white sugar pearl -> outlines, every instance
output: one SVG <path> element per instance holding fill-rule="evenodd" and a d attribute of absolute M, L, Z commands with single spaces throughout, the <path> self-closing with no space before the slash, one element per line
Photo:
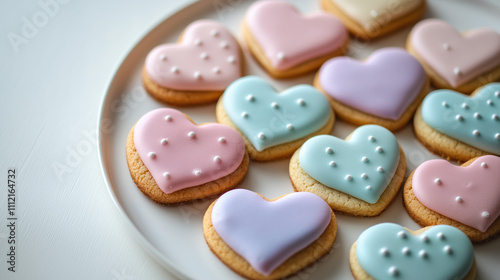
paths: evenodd
<path fill-rule="evenodd" d="M 233 56 L 229 56 L 227 60 L 228 62 L 233 63 L 235 62 L 235 57 Z"/>
<path fill-rule="evenodd" d="M 255 99 L 255 97 L 251 94 L 250 94 L 246 96 L 246 100 L 249 101 L 254 101 Z"/>
<path fill-rule="evenodd" d="M 292 124 L 287 124 L 286 127 L 288 130 L 293 130 L 294 128 Z"/>
<path fill-rule="evenodd" d="M 176 66 L 174 66 L 171 68 L 171 72 L 174 73 L 178 73 L 179 72 L 179 68 Z"/>
<path fill-rule="evenodd" d="M 369 176 L 365 173 L 362 173 L 361 176 L 362 179 L 367 179 L 368 177 Z"/>
<path fill-rule="evenodd" d="M 167 56 L 164 54 L 162 54 L 159 56 L 160 60 L 165 61 L 167 60 Z"/>
<path fill-rule="evenodd" d="M 481 167 L 485 168 L 489 167 L 488 166 L 486 162 L 482 162 L 481 165 Z"/>
<path fill-rule="evenodd" d="M 369 185 L 368 185 L 364 188 L 367 190 L 371 190 L 373 188 Z"/>
<path fill-rule="evenodd" d="M 397 237 L 403 238 L 403 239 L 407 237 L 406 233 L 403 231 L 399 231 L 397 235 L 399 236 Z"/>
<path fill-rule="evenodd" d="M 461 202 L 464 200 L 459 196 L 458 195 L 455 199 L 456 202 Z"/>
<path fill-rule="evenodd" d="M 221 71 L 219 67 L 215 67 L 211 70 L 215 73 L 220 73 Z"/>
<path fill-rule="evenodd" d="M 198 38 L 196 39 L 195 39 L 194 43 L 195 45 L 200 46 L 202 44 L 202 40 Z"/>
<path fill-rule="evenodd" d="M 361 160 L 362 162 L 366 162 L 365 163 L 369 161 L 369 159 L 365 156 L 363 156 Z"/>
<path fill-rule="evenodd" d="M 297 99 L 297 104 L 301 105 L 302 106 L 306 105 L 305 104 L 305 102 L 302 98 L 298 98 L 300 99 Z"/>
<path fill-rule="evenodd" d="M 278 106 L 277 102 L 272 102 L 271 105 L 271 107 L 276 109 L 279 108 L 279 104 Z"/>
<path fill-rule="evenodd" d="M 444 43 L 446 44 L 443 44 L 443 49 L 448 50 L 452 49 L 451 48 L 451 47 L 448 43 Z"/>
<path fill-rule="evenodd" d="M 163 118 L 167 121 L 172 121 L 172 117 L 169 115 L 168 115 Z"/>
<path fill-rule="evenodd" d="M 193 75 L 195 79 L 200 79 L 201 77 L 201 73 L 197 71 L 196 72 L 195 71 Z"/>
<path fill-rule="evenodd" d="M 443 247 L 443 251 L 447 253 L 447 254 L 451 254 L 453 252 L 452 248 L 448 245 L 447 245 Z"/>
<path fill-rule="evenodd" d="M 207 53 L 203 52 L 200 56 L 200 58 L 204 60 L 208 59 L 208 57 L 209 57 Z"/>
<path fill-rule="evenodd" d="M 188 137 L 193 138 L 197 137 L 196 136 L 195 132 L 194 131 L 190 131 L 189 133 L 188 131 Z"/>
<path fill-rule="evenodd" d="M 215 37 L 219 35 L 219 31 L 216 29 L 212 29 L 210 32 L 211 36 Z"/>
<path fill-rule="evenodd" d="M 442 180 L 440 178 L 436 178 L 434 181 L 435 184 L 441 185 L 442 184 Z"/>
<path fill-rule="evenodd" d="M 461 107 L 464 109 L 469 109 L 469 107 L 467 103 L 462 103 Z"/>
<path fill-rule="evenodd" d="M 369 136 L 368 139 L 369 141 L 374 142 L 376 141 L 376 138 L 373 136 Z"/>
<path fill-rule="evenodd" d="M 149 152 L 148 155 L 148 157 L 153 159 L 157 157 L 156 156 L 155 152 Z"/>
<path fill-rule="evenodd" d="M 460 75 L 461 73 L 461 72 L 460 68 L 456 67 L 453 69 L 453 73 L 456 75 Z"/>
<path fill-rule="evenodd" d="M 162 142 L 160 143 L 164 145 L 168 143 L 168 139 L 166 138 L 163 138 L 163 140 L 162 138 L 160 142 Z"/>
<path fill-rule="evenodd" d="M 383 167 L 379 166 L 378 165 L 377 170 L 378 172 L 383 173 L 385 171 Z"/>
<path fill-rule="evenodd" d="M 411 251 L 410 251 L 409 247 L 403 247 L 402 249 L 402 253 L 405 255 L 409 255 Z"/>
<path fill-rule="evenodd" d="M 200 176 L 202 174 L 202 170 L 198 169 L 195 169 L 193 172 L 194 175 L 196 176 Z"/>
<path fill-rule="evenodd" d="M 377 152 L 382 153 L 383 152 L 383 148 L 381 146 L 377 146 L 376 149 Z"/>
<path fill-rule="evenodd" d="M 218 140 L 218 142 L 223 143 L 227 142 L 225 141 L 227 140 L 223 137 L 219 137 Z"/>
<path fill-rule="evenodd" d="M 492 106 L 494 105 L 493 101 L 490 99 L 489 99 L 486 101 L 487 105 Z"/>
<path fill-rule="evenodd" d="M 215 156 L 213 160 L 214 160 L 215 163 L 220 163 L 221 161 L 221 160 L 220 156 Z"/>
<path fill-rule="evenodd" d="M 382 247 L 379 251 L 381 255 L 386 256 L 390 255 L 389 254 L 389 252 L 387 248 L 386 247 Z"/>
<path fill-rule="evenodd" d="M 266 137 L 264 133 L 260 132 L 261 133 L 258 133 L 257 137 L 260 139 L 265 139 Z"/>
<path fill-rule="evenodd" d="M 224 41 L 223 40 L 220 44 L 220 48 L 221 47 L 225 49 L 229 48 L 228 47 L 228 42 Z"/>
<path fill-rule="evenodd" d="M 446 239 L 445 238 L 445 236 L 442 232 L 438 232 L 437 235 L 438 238 L 442 240 Z"/>
<path fill-rule="evenodd" d="M 350 181 L 354 180 L 353 179 L 352 175 L 349 174 L 345 176 L 345 180 Z"/>
<path fill-rule="evenodd" d="M 336 162 L 334 161 L 330 161 L 329 164 L 330 166 L 335 167 L 336 166 Z"/>
<path fill-rule="evenodd" d="M 463 121 L 463 119 L 462 115 L 458 114 L 455 116 L 455 119 L 459 121 Z"/>
<path fill-rule="evenodd" d="M 327 147 L 325 150 L 325 152 L 329 154 L 333 154 L 334 151 L 333 150 L 331 147 Z"/>
<path fill-rule="evenodd" d="M 428 255 L 426 251 L 424 250 L 420 250 L 419 252 L 419 256 L 423 258 L 427 258 Z"/>
<path fill-rule="evenodd" d="M 442 106 L 446 108 L 450 106 L 449 105 L 447 102 L 443 101 L 442 104 Z"/>
<path fill-rule="evenodd" d="M 170 176 L 169 172 L 164 172 L 163 175 L 163 177 L 167 179 L 171 177 Z"/>
<path fill-rule="evenodd" d="M 278 52 L 276 58 L 277 56 L 277 59 L 281 61 L 285 59 L 285 54 L 282 52 Z"/>
<path fill-rule="evenodd" d="M 500 140 L 500 133 L 496 133 L 495 135 L 495 139 Z"/>
<path fill-rule="evenodd" d="M 475 136 L 480 136 L 480 132 L 476 129 L 477 130 L 473 130 L 472 134 Z"/>
<path fill-rule="evenodd" d="M 499 120 L 500 119 L 498 115 L 496 114 L 492 114 L 492 120 Z"/>
<path fill-rule="evenodd" d="M 476 119 L 481 119 L 482 117 L 480 113 L 476 112 L 475 111 L 474 116 Z"/>
<path fill-rule="evenodd" d="M 489 212 L 485 211 L 481 213 L 481 216 L 484 218 L 489 218 L 490 216 Z"/>
<path fill-rule="evenodd" d="M 241 115 L 243 118 L 248 118 L 248 113 L 246 112 L 242 112 Z"/>
<path fill-rule="evenodd" d="M 422 235 L 420 239 L 424 242 L 428 242 L 429 240 L 428 236 L 426 235 Z"/>
<path fill-rule="evenodd" d="M 390 266 L 388 270 L 389 274 L 395 276 L 399 274 L 397 273 L 399 273 L 397 268 L 394 266 Z"/>
<path fill-rule="evenodd" d="M 500 91 L 496 91 L 495 94 L 496 97 L 500 97 Z"/>

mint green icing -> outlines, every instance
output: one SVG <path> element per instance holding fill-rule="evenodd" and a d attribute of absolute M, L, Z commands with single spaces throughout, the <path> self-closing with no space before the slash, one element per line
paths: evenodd
<path fill-rule="evenodd" d="M 348 141 L 329 135 L 320 135 L 312 138 L 305 142 L 299 152 L 299 160 L 301 168 L 312 177 L 321 183 L 329 187 L 346 193 L 369 203 L 376 203 L 392 179 L 399 163 L 400 152 L 398 143 L 395 137 L 389 130 L 377 125 L 364 125 L 354 130 Z"/>
<path fill-rule="evenodd" d="M 500 83 L 492 83 L 485 86 L 476 94 L 472 98 L 451 90 L 437 90 L 430 93 L 424 100 L 422 106 L 422 116 L 424 120 L 429 126 L 438 131 L 453 138 L 487 152 L 500 155 Z"/>
<path fill-rule="evenodd" d="M 279 93 L 267 82 L 261 78 L 254 76 L 247 76 L 234 81 L 226 90 L 222 98 L 225 112 L 236 126 L 249 140 L 258 151 L 281 144 L 290 142 L 316 132 L 326 124 L 331 116 L 331 110 L 327 99 L 316 89 L 308 85 L 297 85 Z"/>
<path fill-rule="evenodd" d="M 399 225 L 390 223 L 383 223 L 371 227 L 364 231 L 359 237 L 356 244 L 356 257 L 362 268 L 374 279 L 399 279 L 403 280 L 438 279 L 464 279 L 474 262 L 473 247 L 467 236 L 459 230 L 451 226 L 445 225 L 437 225 L 416 236 L 409 233 L 406 229 Z"/>

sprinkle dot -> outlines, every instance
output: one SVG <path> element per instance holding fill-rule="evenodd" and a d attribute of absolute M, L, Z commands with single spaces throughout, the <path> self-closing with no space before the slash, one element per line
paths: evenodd
<path fill-rule="evenodd" d="M 196 176 L 200 176 L 202 174 L 202 170 L 198 169 L 195 169 L 193 172 L 194 175 Z"/>
<path fill-rule="evenodd" d="M 456 75 L 460 75 L 461 73 L 461 72 L 460 68 L 456 67 L 453 69 L 453 73 Z"/>
<path fill-rule="evenodd" d="M 302 98 L 298 98 L 300 99 L 297 99 L 297 104 L 301 105 L 302 106 L 306 105 L 305 104 L 305 102 Z"/>
<path fill-rule="evenodd" d="M 488 166 L 486 162 L 482 162 L 481 165 L 481 167 L 485 168 L 489 167 Z"/>
<path fill-rule="evenodd" d="M 453 252 L 452 248 L 448 245 L 447 245 L 443 247 L 443 251 L 448 254 L 452 254 Z"/>
<path fill-rule="evenodd" d="M 459 202 L 463 202 L 463 199 L 459 196 L 458 195 L 455 199 L 455 201 L 461 203 Z"/>
<path fill-rule="evenodd" d="M 387 248 L 386 247 L 382 247 L 379 251 L 381 255 L 386 256 L 390 255 L 389 254 L 389 252 Z"/>
<path fill-rule="evenodd" d="M 194 131 L 190 131 L 189 133 L 188 131 L 188 137 L 193 138 L 197 137 L 196 136 L 195 132 Z"/>
<path fill-rule="evenodd" d="M 171 72 L 174 73 L 178 73 L 179 72 L 179 68 L 176 66 L 174 66 L 171 68 Z"/>
<path fill-rule="evenodd" d="M 443 101 L 442 104 L 442 106 L 446 108 L 450 106 L 449 105 L 446 101 Z"/>
<path fill-rule="evenodd" d="M 409 255 L 411 251 L 410 251 L 409 247 L 403 247 L 402 249 L 402 253 L 405 255 Z"/>
<path fill-rule="evenodd" d="M 167 115 L 167 117 L 166 115 L 164 119 L 167 121 L 172 121 L 172 117 L 169 115 Z"/>
<path fill-rule="evenodd" d="M 200 46 L 202 44 L 202 40 L 198 38 L 196 39 L 195 39 L 194 43 L 196 44 L 194 45 Z"/>
<path fill-rule="evenodd" d="M 227 49 L 229 45 L 228 46 L 228 42 L 224 41 L 223 40 L 220 44 L 220 48 L 221 47 L 225 49 Z"/>
<path fill-rule="evenodd" d="M 434 181 L 435 184 L 440 185 L 442 184 L 442 180 L 440 178 L 436 178 Z"/>
<path fill-rule="evenodd" d="M 162 54 L 159 56 L 160 60 L 165 61 L 167 60 L 167 58 L 165 54 Z"/>
<path fill-rule="evenodd" d="M 277 59 L 281 61 L 285 59 L 285 54 L 282 52 L 278 52 L 276 58 L 277 56 Z"/>
<path fill-rule="evenodd" d="M 156 156 L 155 152 L 149 152 L 148 155 L 148 157 L 152 159 L 156 158 Z"/>
<path fill-rule="evenodd" d="M 372 187 L 369 185 L 368 185 L 364 188 L 367 190 L 371 190 Z"/>
<path fill-rule="evenodd" d="M 480 113 L 476 112 L 474 114 L 474 118 L 479 119 L 483 118 L 482 117 Z"/>
<path fill-rule="evenodd" d="M 248 118 L 248 113 L 246 112 L 242 112 L 241 115 L 243 118 Z"/>
<path fill-rule="evenodd" d="M 201 73 L 199 71 L 195 71 L 193 75 L 195 79 L 200 79 L 201 77 Z"/>
<path fill-rule="evenodd" d="M 254 101 L 255 99 L 255 97 L 251 94 L 250 94 L 246 96 L 246 100 L 249 101 Z"/>
<path fill-rule="evenodd" d="M 229 56 L 227 60 L 228 62 L 233 63 L 235 62 L 235 57 L 233 56 Z"/>
<path fill-rule="evenodd" d="M 164 178 L 169 179 L 170 177 L 170 176 L 169 172 L 164 172 L 163 175 Z"/>
<path fill-rule="evenodd" d="M 370 142 L 375 142 L 376 140 L 377 139 L 373 136 L 369 136 L 368 139 Z"/>
<path fill-rule="evenodd" d="M 469 107 L 467 103 L 462 103 L 461 107 L 464 109 L 469 109 Z"/>
<path fill-rule="evenodd" d="M 489 99 L 486 101 L 487 105 L 492 106 L 494 105 L 493 101 L 490 99 Z"/>
<path fill-rule="evenodd" d="M 443 44 L 443 49 L 448 51 L 449 49 L 450 51 L 451 47 L 448 43 L 444 43 L 446 44 Z"/>
<path fill-rule="evenodd" d="M 475 136 L 480 136 L 480 132 L 476 129 L 477 130 L 473 130 L 472 134 Z"/>
<path fill-rule="evenodd" d="M 397 235 L 398 235 L 399 238 L 401 238 L 405 239 L 407 236 L 405 232 L 403 231 L 399 231 Z"/>
<path fill-rule="evenodd" d="M 422 235 L 420 239 L 424 242 L 427 243 L 429 240 L 428 236 L 426 235 Z"/>
<path fill-rule="evenodd" d="M 381 146 L 377 146 L 376 149 L 376 150 L 378 153 L 382 153 L 383 152 L 383 148 Z"/>
<path fill-rule="evenodd" d="M 220 163 L 221 161 L 221 160 L 220 156 L 215 156 L 213 160 L 214 160 L 215 163 Z"/>
<path fill-rule="evenodd" d="M 289 124 L 286 125 L 286 128 L 289 130 L 293 130 L 294 129 L 293 125 L 289 123 Z"/>
<path fill-rule="evenodd" d="M 395 276 L 399 274 L 397 273 L 399 273 L 397 268 L 394 266 L 390 266 L 392 267 L 389 267 L 388 271 L 390 275 Z"/>
<path fill-rule="evenodd" d="M 361 160 L 361 161 L 366 163 L 370 160 L 365 156 L 363 156 Z"/>
<path fill-rule="evenodd" d="M 261 133 L 258 133 L 257 137 L 260 139 L 265 139 L 266 137 L 264 133 L 260 132 Z"/>
<path fill-rule="evenodd" d="M 166 145 L 168 143 L 168 139 L 166 138 L 162 138 L 164 139 L 161 139 L 160 143 L 161 141 L 161 144 Z"/>
<path fill-rule="evenodd" d="M 325 150 L 326 153 L 329 154 L 333 154 L 334 152 L 332 148 L 331 147 L 327 147 Z"/>
<path fill-rule="evenodd" d="M 378 165 L 377 170 L 378 172 L 383 173 L 385 171 L 383 167 L 379 166 Z"/>
<path fill-rule="evenodd" d="M 336 166 L 336 162 L 334 161 L 330 161 L 329 164 L 331 167 L 335 167 Z"/>
<path fill-rule="evenodd" d="M 211 36 L 215 37 L 219 35 L 219 31 L 216 29 L 212 29 L 210 33 L 211 35 Z"/>
<path fill-rule="evenodd" d="M 220 74 L 220 68 L 218 67 L 214 67 L 212 70 L 213 72 L 218 74 L 219 72 Z"/>
<path fill-rule="evenodd" d="M 362 179 L 367 179 L 368 177 L 369 176 L 365 173 L 362 173 L 361 176 Z"/>
<path fill-rule="evenodd" d="M 481 213 L 481 216 L 484 218 L 489 218 L 490 216 L 489 212 L 485 211 Z"/>
<path fill-rule="evenodd" d="M 499 120 L 500 119 L 498 115 L 497 114 L 493 114 L 492 117 L 493 120 Z"/>
<path fill-rule="evenodd" d="M 279 104 L 278 106 L 277 102 L 272 102 L 271 105 L 272 108 L 277 109 L 279 108 Z"/>
<path fill-rule="evenodd" d="M 218 142 L 223 143 L 227 142 L 226 141 L 225 137 L 219 137 L 218 140 Z"/>
<path fill-rule="evenodd" d="M 439 232 L 438 231 L 437 236 L 440 240 L 444 240 L 445 239 L 445 235 L 441 232 Z"/>
<path fill-rule="evenodd" d="M 455 118 L 457 119 L 455 120 L 462 121 L 463 121 L 463 117 L 459 114 L 457 114 Z"/>
<path fill-rule="evenodd" d="M 422 258 L 427 258 L 428 255 L 426 251 L 424 250 L 420 250 L 419 252 L 419 256 Z"/>

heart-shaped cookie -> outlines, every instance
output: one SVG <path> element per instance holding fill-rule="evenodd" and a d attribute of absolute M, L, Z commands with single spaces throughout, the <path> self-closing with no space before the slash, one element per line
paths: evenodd
<path fill-rule="evenodd" d="M 394 135 L 385 128 L 374 125 L 365 125 L 356 129 L 347 141 L 330 135 L 322 135 L 314 137 L 305 142 L 299 152 L 299 158 L 300 166 L 307 174 L 327 187 L 340 191 L 372 204 L 377 202 L 390 182 L 398 167 L 400 155 L 399 145 Z"/>
<path fill-rule="evenodd" d="M 233 81 L 241 76 L 241 61 L 239 45 L 229 31 L 221 24 L 217 22 L 209 20 L 199 20 L 190 24 L 183 32 L 181 41 L 176 44 L 167 44 L 161 45 L 153 49 L 146 58 L 145 69 L 149 77 L 157 84 L 163 87 L 176 90 L 186 91 L 222 91 Z"/>
<path fill-rule="evenodd" d="M 422 164 L 415 170 L 412 180 L 412 189 L 415 196 L 420 202 L 428 208 L 434 211 L 459 222 L 479 230 L 484 233 L 490 226 L 500 215 L 500 158 L 492 155 L 479 157 L 466 167 L 456 166 L 444 160 L 433 160 L 427 161 Z"/>
<path fill-rule="evenodd" d="M 226 113 L 232 121 L 258 151 L 302 138 L 315 132 L 324 127 L 333 116 L 326 97 L 310 85 L 298 85 L 279 93 L 267 82 L 261 78 L 254 76 L 248 76 L 239 79 L 229 86 L 222 97 L 223 106 Z"/>
<path fill-rule="evenodd" d="M 193 123 L 183 114 L 177 110 L 166 108 L 161 108 L 149 112 L 140 119 L 135 126 L 133 134 L 133 143 L 140 158 L 153 177 L 160 189 L 167 194 L 216 180 L 234 172 L 241 165 L 245 152 L 245 148 L 243 140 L 238 132 L 229 127 L 219 124 L 207 124 L 198 126 Z"/>
<path fill-rule="evenodd" d="M 348 57 L 338 57 L 330 59 L 321 68 L 318 75 L 319 84 L 324 92 L 340 103 L 374 116 L 386 119 L 397 120 L 417 98 L 425 85 L 426 77 L 425 71 L 417 60 L 403 49 L 395 48 L 384 48 L 372 53 L 365 63 Z"/>
<path fill-rule="evenodd" d="M 251 5 L 246 14 L 245 21 L 245 30 L 244 34 L 251 51 L 255 54 L 262 54 L 274 69 L 281 70 L 286 70 L 306 62 L 322 57 L 322 56 L 332 54 L 342 47 L 348 41 L 348 34 L 343 24 L 335 17 L 326 13 L 318 12 L 310 15 L 304 16 L 292 5 L 284 1 L 260 1 Z M 253 45 L 254 40 L 258 46 Z M 256 47 L 260 51 L 255 51 Z M 259 55 L 255 56 L 259 59 Z"/>
<path fill-rule="evenodd" d="M 475 269 L 473 247 L 466 235 L 454 227 L 443 225 L 425 228 L 416 232 L 410 231 L 400 225 L 389 223 L 383 223 L 371 227 L 364 231 L 352 247 L 350 260 L 352 271 L 357 279 L 366 279 L 359 276 L 367 274 L 374 279 L 474 279 Z M 362 270 L 358 271 L 359 265 Z"/>
<path fill-rule="evenodd" d="M 253 269 L 262 275 L 269 276 L 281 265 L 294 255 L 295 261 L 291 269 L 282 269 L 279 273 L 296 271 L 318 258 L 329 250 L 335 239 L 336 231 L 336 221 L 332 211 L 322 199 L 312 193 L 292 193 L 271 201 L 265 199 L 256 193 L 242 189 L 237 189 L 228 192 L 221 196 L 207 211 L 204 221 L 205 236 L 209 245 L 216 254 L 221 250 L 221 245 L 209 231 L 213 229 L 224 243 L 251 265 Z M 300 251 L 311 246 L 317 240 L 323 241 L 314 254 L 296 255 Z M 229 254 L 227 251 L 225 255 L 217 255 L 224 262 L 234 269 L 227 259 Z M 232 258 L 230 262 L 234 265 L 238 260 Z M 248 277 L 245 271 L 236 271 Z M 304 258 L 310 260 L 304 263 Z M 275 277 L 265 279 L 275 279 Z"/>
<path fill-rule="evenodd" d="M 413 29 L 408 40 L 408 49 L 424 62 L 427 66 L 449 85 L 447 87 L 435 79 L 434 83 L 441 87 L 453 88 L 457 88 L 478 77 L 496 68 L 500 67 L 500 33 L 493 30 L 483 28 L 468 31 L 463 35 L 458 32 L 455 28 L 446 22 L 436 19 L 428 19 L 418 23 Z M 432 73 L 429 73 L 432 79 Z"/>
<path fill-rule="evenodd" d="M 421 114 L 424 121 L 427 125 L 445 135 L 479 149 L 489 153 L 500 155 L 500 83 L 493 83 L 485 86 L 469 97 L 451 90 L 437 90 L 432 92 L 424 99 L 421 109 Z M 418 135 L 418 126 L 414 127 Z"/>
<path fill-rule="evenodd" d="M 364 0 L 322 0 L 321 5 L 323 9 L 339 17 L 350 31 L 356 36 L 367 39 L 376 38 L 418 20 L 425 11 L 425 0 L 372 0 L 368 1 Z"/>

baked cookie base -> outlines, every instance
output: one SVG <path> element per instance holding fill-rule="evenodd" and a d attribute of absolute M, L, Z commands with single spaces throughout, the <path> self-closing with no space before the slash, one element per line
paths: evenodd
<path fill-rule="evenodd" d="M 259 273 L 243 258 L 229 247 L 218 234 L 214 228 L 211 219 L 212 210 L 215 203 L 215 200 L 209 207 L 206 212 L 203 219 L 203 230 L 205 239 L 210 249 L 222 262 L 236 273 L 248 279 L 259 279 L 266 280 L 281 279 L 302 270 L 319 259 L 330 251 L 336 238 L 337 228 L 336 218 L 332 210 L 331 215 L 331 221 L 321 236 L 308 246 L 291 257 L 273 271 L 270 275 L 266 276 Z M 280 198 L 277 198 L 269 201 L 273 201 Z"/>
<path fill-rule="evenodd" d="M 333 57 L 343 55 L 347 52 L 347 48 L 349 43 L 349 37 L 346 37 L 346 39 L 342 46 L 331 52 L 316 58 L 312 59 L 290 68 L 282 70 L 274 68 L 267 56 L 253 36 L 244 20 L 242 27 L 242 35 L 252 55 L 263 68 L 274 78 L 282 79 L 287 78 L 292 78 L 315 70 L 321 66 L 324 62 Z"/>
<path fill-rule="evenodd" d="M 351 247 L 349 256 L 349 260 L 351 272 L 356 280 L 374 280 L 362 267 L 357 258 L 356 254 L 356 250 L 357 240 Z M 476 274 L 477 268 L 475 258 L 473 264 L 467 275 L 462 280 L 473 280 Z M 418 235 L 426 231 L 428 228 L 423 228 L 417 231 L 413 231 L 406 229 L 413 235 Z"/>
<path fill-rule="evenodd" d="M 232 189 L 242 181 L 246 176 L 249 164 L 249 156 L 246 152 L 239 167 L 232 173 L 210 182 L 184 189 L 168 194 L 163 192 L 159 187 L 151 174 L 141 159 L 137 151 L 133 140 L 134 126 L 129 133 L 127 138 L 126 151 L 127 162 L 130 174 L 134 182 L 142 193 L 158 204 L 163 205 L 173 205 L 190 202 L 198 200 L 207 199 Z"/>
<path fill-rule="evenodd" d="M 428 150 L 437 155 L 448 160 L 453 160 L 459 163 L 468 161 L 472 158 L 490 154 L 446 135 L 436 130 L 427 124 L 423 119 L 421 111 L 421 107 L 419 107 L 414 117 L 414 130 L 416 137 Z"/>
<path fill-rule="evenodd" d="M 469 94 L 474 91 L 478 88 L 485 85 L 500 80 L 500 65 L 493 69 L 488 71 L 473 79 L 461 85 L 454 87 L 451 85 L 434 70 L 431 66 L 427 64 L 425 60 L 416 52 L 411 43 L 411 34 L 407 38 L 406 47 L 407 51 L 420 61 L 425 70 L 425 71 L 430 78 L 432 83 L 436 88 L 445 89 L 449 89 L 457 91 L 465 94 Z"/>
<path fill-rule="evenodd" d="M 329 134 L 333 127 L 335 120 L 335 115 L 332 111 L 329 119 L 325 125 L 314 133 L 308 135 L 293 141 L 268 148 L 261 151 L 257 150 L 243 133 L 239 130 L 226 113 L 223 103 L 223 99 L 221 96 L 216 106 L 216 116 L 217 122 L 228 126 L 238 131 L 244 140 L 246 148 L 251 158 L 256 161 L 270 161 L 289 157 L 308 139 L 314 136 L 322 134 Z"/>
<path fill-rule="evenodd" d="M 315 77 L 313 83 L 314 87 L 324 94 L 329 101 L 330 105 L 336 113 L 339 118 L 357 126 L 369 124 L 376 124 L 384 127 L 393 132 L 401 129 L 411 120 L 415 111 L 418 107 L 429 91 L 429 79 L 426 80 L 420 91 L 420 92 L 413 102 L 408 106 L 398 120 L 393 120 L 377 117 L 351 107 L 336 100 L 328 94 L 325 91 L 321 86 L 319 79 L 319 70 Z"/>
<path fill-rule="evenodd" d="M 396 196 L 403 182 L 406 169 L 406 161 L 404 153 L 400 146 L 400 157 L 397 169 L 391 181 L 376 203 L 372 204 L 369 203 L 345 193 L 334 189 L 327 186 L 314 179 L 301 168 L 299 160 L 299 149 L 295 152 L 291 159 L 289 167 L 289 174 L 293 187 L 296 192 L 306 191 L 316 194 L 326 201 L 333 210 L 355 216 L 363 216 L 365 217 L 376 216 L 386 209 Z"/>
<path fill-rule="evenodd" d="M 359 38 L 367 40 L 377 38 L 385 35 L 403 27 L 418 21 L 423 15 L 426 9 L 425 1 L 417 9 L 394 20 L 389 20 L 388 23 L 385 19 L 381 19 L 378 25 L 374 30 L 368 30 L 359 23 L 350 17 L 334 4 L 332 0 L 321 0 L 321 8 L 339 18 L 353 35 Z"/>
<path fill-rule="evenodd" d="M 428 208 L 419 201 L 412 190 L 412 181 L 414 170 L 408 178 L 403 189 L 403 199 L 404 205 L 410 217 L 418 224 L 424 227 L 442 224 L 453 226 L 459 229 L 466 234 L 473 243 L 478 243 L 485 242 L 499 235 L 500 233 L 500 218 L 497 218 L 489 228 L 484 233 L 474 228 L 461 223 L 445 216 Z M 468 166 L 476 159 L 474 158 L 463 164 L 462 166 Z"/>

